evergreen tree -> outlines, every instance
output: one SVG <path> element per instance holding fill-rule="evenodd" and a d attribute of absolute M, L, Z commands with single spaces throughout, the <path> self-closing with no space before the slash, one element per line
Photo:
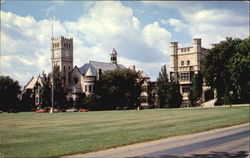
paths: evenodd
<path fill-rule="evenodd" d="M 169 87 L 167 95 L 167 107 L 170 108 L 180 108 L 180 107 L 182 103 L 182 98 L 183 98 L 180 92 L 180 86 L 178 82 L 169 82 L 168 85 L 169 83 L 168 89 Z"/>
<path fill-rule="evenodd" d="M 166 65 L 165 65 L 161 68 L 161 72 L 159 72 L 159 76 L 157 79 L 157 99 L 160 107 L 163 108 L 178 108 L 181 106 L 182 102 L 182 96 L 180 92 L 180 87 L 178 83 L 173 82 L 169 82 L 168 76 L 167 73 Z"/>
<path fill-rule="evenodd" d="M 169 81 L 167 72 L 166 65 L 165 65 L 161 67 L 161 72 L 160 70 L 159 75 L 157 79 L 157 101 L 159 105 L 160 108 L 165 108 L 167 105 L 168 101 L 167 98 L 168 100 L 167 94 L 168 96 L 169 85 Z"/>
<path fill-rule="evenodd" d="M 37 87 L 35 88 L 41 87 L 40 90 L 41 106 L 41 108 L 47 107 L 51 106 L 51 79 L 49 75 L 48 76 L 43 72 L 41 79 L 41 86 L 40 83 L 36 83 L 35 87 Z"/>
<path fill-rule="evenodd" d="M 203 78 L 201 72 L 197 72 L 199 73 L 193 75 L 192 81 L 192 85 L 190 90 L 189 97 L 190 102 L 191 106 L 199 106 L 199 102 L 202 92 Z"/>

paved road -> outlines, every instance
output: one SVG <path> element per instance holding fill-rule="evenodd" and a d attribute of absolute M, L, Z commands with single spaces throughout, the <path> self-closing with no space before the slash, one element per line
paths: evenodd
<path fill-rule="evenodd" d="M 83 154 L 73 155 L 68 157 L 132 157 L 136 158 L 153 157 L 165 158 L 166 157 L 176 158 L 179 157 L 222 157 L 249 157 L 249 123 L 247 124 L 239 125 L 231 127 L 204 132 L 185 136 L 181 136 L 164 139 L 150 142 L 136 144 L 102 151 Z"/>

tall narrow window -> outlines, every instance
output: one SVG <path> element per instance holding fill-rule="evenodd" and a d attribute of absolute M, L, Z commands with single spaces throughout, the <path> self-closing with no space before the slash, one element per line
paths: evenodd
<path fill-rule="evenodd" d="M 187 65 L 190 65 L 190 61 L 188 59 L 187 61 Z"/>
<path fill-rule="evenodd" d="M 185 65 L 184 64 L 184 61 L 181 61 L 181 66 Z"/>
<path fill-rule="evenodd" d="M 68 68 L 68 81 L 70 84 L 70 65 Z"/>
<path fill-rule="evenodd" d="M 90 84 L 89 89 L 90 94 L 92 91 L 92 86 Z"/>

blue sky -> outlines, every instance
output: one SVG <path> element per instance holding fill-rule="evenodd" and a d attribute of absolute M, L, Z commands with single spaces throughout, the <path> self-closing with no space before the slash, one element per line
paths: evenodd
<path fill-rule="evenodd" d="M 193 38 L 202 38 L 202 43 L 203 47 L 209 48 L 211 43 L 217 43 L 227 37 L 242 38 L 249 36 L 249 2 L 224 1 L 214 2 L 208 2 L 196 1 L 192 2 L 178 1 L 83 1 L 5 1 L 1 2 L 1 74 L 8 75 L 17 80 L 24 86 L 32 76 L 38 76 L 42 71 L 49 72 L 51 67 L 50 54 L 51 22 L 51 17 L 54 16 L 54 37 L 62 36 L 74 38 L 74 65 L 81 66 L 90 60 L 103 61 L 109 62 L 109 54 L 113 47 L 118 51 L 118 62 L 126 66 L 135 65 L 138 69 L 146 72 L 151 77 L 151 81 L 156 79 L 161 67 L 165 64 L 169 67 L 169 42 L 174 41 L 179 41 L 179 47 L 191 46 Z"/>

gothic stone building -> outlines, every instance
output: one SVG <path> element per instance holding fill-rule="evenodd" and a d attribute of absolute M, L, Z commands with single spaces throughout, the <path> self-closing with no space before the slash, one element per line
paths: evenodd
<path fill-rule="evenodd" d="M 63 85 L 65 89 L 68 93 L 67 97 L 68 101 L 75 101 L 78 99 L 78 95 L 83 93 L 87 96 L 94 94 L 94 85 L 95 81 L 99 79 L 102 74 L 109 70 L 126 69 L 126 67 L 122 65 L 117 63 L 117 51 L 113 48 L 110 55 L 110 63 L 105 62 L 93 61 L 89 61 L 89 63 L 85 63 L 82 67 L 73 66 L 73 38 L 66 38 L 62 36 L 58 38 L 52 38 L 52 46 L 51 50 L 52 56 L 52 63 L 53 67 L 58 66 L 63 76 Z M 141 78 L 145 80 L 142 86 L 143 90 L 140 97 L 141 102 L 141 106 L 145 108 L 149 107 L 148 90 L 147 86 L 149 85 L 150 79 L 143 71 L 140 70 Z M 24 89 L 34 89 L 36 83 L 39 82 L 41 86 L 41 78 L 40 76 L 37 78 L 32 78 L 25 87 Z M 39 98 L 39 90 L 36 90 L 35 100 L 35 104 L 39 107 L 41 102 Z M 135 65 L 129 68 L 135 70 Z"/>
<path fill-rule="evenodd" d="M 191 83 L 193 74 L 199 72 L 201 69 L 201 64 L 200 62 L 203 57 L 207 54 L 209 49 L 203 48 L 202 46 L 201 39 L 197 38 L 193 39 L 193 43 L 191 47 L 179 48 L 178 47 L 178 42 L 170 42 L 170 75 L 174 81 L 178 81 L 180 85 L 180 91 L 183 97 L 183 102 L 182 107 L 188 106 L 189 101 L 188 96 L 190 89 L 192 85 Z M 212 92 L 211 92 L 209 87 L 208 87 L 204 84 L 202 88 L 203 88 L 201 103 L 207 101 L 211 99 L 211 95 L 213 96 Z"/>

